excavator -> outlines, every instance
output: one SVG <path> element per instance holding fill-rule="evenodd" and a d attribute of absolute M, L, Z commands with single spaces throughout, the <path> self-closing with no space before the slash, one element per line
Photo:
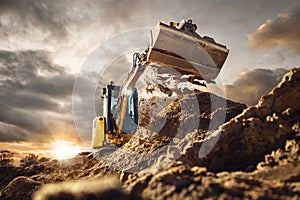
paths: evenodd
<path fill-rule="evenodd" d="M 146 67 L 152 64 L 168 67 L 177 71 L 183 75 L 189 75 L 194 79 L 203 80 L 208 83 L 213 83 L 215 79 L 218 75 L 228 55 L 229 51 L 226 46 L 216 43 L 213 38 L 206 36 L 202 37 L 196 33 L 197 25 L 191 20 L 183 20 L 179 23 L 171 22 L 169 25 L 159 22 L 154 30 L 150 31 L 151 41 L 149 47 L 142 52 L 137 52 L 133 54 L 133 64 L 127 78 L 122 86 L 116 86 L 112 82 L 103 89 L 103 115 L 94 118 L 93 122 L 92 141 L 92 148 L 95 149 L 107 146 L 115 146 L 119 147 L 123 145 L 131 139 L 133 134 L 138 129 L 138 117 L 139 113 L 138 108 L 138 93 L 135 84 L 144 72 Z"/>

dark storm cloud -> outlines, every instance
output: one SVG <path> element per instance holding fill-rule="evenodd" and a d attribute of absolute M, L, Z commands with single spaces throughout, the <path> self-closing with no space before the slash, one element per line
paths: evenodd
<path fill-rule="evenodd" d="M 286 49 L 291 50 L 299 54 L 300 54 L 300 28 L 299 24 L 300 18 L 300 5 L 286 12 L 279 14 L 277 18 L 270 20 L 268 20 L 262 25 L 253 33 L 249 37 L 250 44 L 255 48 L 270 48 L 276 46 L 280 46 Z"/>
<path fill-rule="evenodd" d="M 103 1 L 93 0 L 86 1 L 78 0 L 66 0 L 62 1 L 44 0 L 0 0 L 0 17 L 10 16 L 7 18 L 0 18 L 0 25 L 4 27 L 1 29 L 5 32 L 4 36 L 7 36 L 13 33 L 18 32 L 15 34 L 24 34 L 24 32 L 30 34 L 32 28 L 36 28 L 42 31 L 44 35 L 46 33 L 51 33 L 51 38 L 45 38 L 46 40 L 53 39 L 64 39 L 69 35 L 69 31 L 70 26 L 75 25 L 72 27 L 82 32 L 86 31 L 86 27 L 92 24 L 97 29 L 109 30 L 109 28 L 114 29 L 118 29 L 138 21 L 142 21 L 143 20 L 132 16 L 140 9 L 136 6 L 142 5 L 138 2 L 127 0 L 120 1 L 116 0 L 107 0 Z"/>
<path fill-rule="evenodd" d="M 7 26 L 20 26 L 30 28 L 30 26 L 37 27 L 44 31 L 48 31 L 54 36 L 58 38 L 63 37 L 67 35 L 67 31 L 64 25 L 67 21 L 67 20 L 61 17 L 66 10 L 65 7 L 58 5 L 58 2 L 45 1 L 25 0 L 0 0 L 0 16 L 7 15 L 11 16 L 12 22 Z"/>
<path fill-rule="evenodd" d="M 256 69 L 249 71 L 242 72 L 234 82 L 230 85 L 225 85 L 225 90 L 227 98 L 241 103 L 245 103 L 248 105 L 255 105 L 261 97 L 261 96 L 270 92 L 281 80 L 283 76 L 287 71 L 286 69 L 279 68 L 275 70 L 263 69 Z"/>
<path fill-rule="evenodd" d="M 48 57 L 47 52 L 41 51 L 20 51 L 16 52 L 6 51 L 0 51 L 0 106 L 0 140 L 27 140 L 40 134 L 44 134 L 48 132 L 49 125 L 48 121 L 51 120 L 51 115 L 60 115 L 66 119 L 70 116 L 71 108 L 70 104 L 74 78 L 73 75 L 66 73 L 63 68 L 52 63 Z"/>
<path fill-rule="evenodd" d="M 11 89 L 17 89 L 21 91 L 29 91 L 37 93 L 47 94 L 50 96 L 60 97 L 63 98 L 70 95 L 73 83 L 73 76 L 65 72 L 63 68 L 52 63 L 48 57 L 47 52 L 41 51 L 20 51 L 16 52 L 4 51 L 0 51 L 0 80 L 1 90 L 11 91 L 15 91 Z"/>
<path fill-rule="evenodd" d="M 24 138 L 26 138 L 28 133 L 25 129 L 18 127 L 14 125 L 9 124 L 2 122 L 0 122 L 0 141 L 24 141 Z"/>
<path fill-rule="evenodd" d="M 36 34 L 35 29 L 42 30 L 38 34 L 39 37 L 34 37 L 46 42 L 59 40 L 68 38 L 72 40 L 73 34 L 89 35 L 87 33 L 93 33 L 101 40 L 104 34 L 114 34 L 135 28 L 154 26 L 159 20 L 167 23 L 172 20 L 177 21 L 184 19 L 193 18 L 199 26 L 199 32 L 207 31 L 209 33 L 213 32 L 217 40 L 224 40 L 224 33 L 228 34 L 227 29 L 231 30 L 233 27 L 242 26 L 251 19 L 259 16 L 262 12 L 267 13 L 285 5 L 285 1 L 274 0 L 271 4 L 269 0 L 263 0 L 255 3 L 245 0 L 228 0 L 225 4 L 223 0 L 200 1 L 196 0 L 187 1 L 177 0 L 168 0 L 164 1 L 156 0 L 151 1 L 143 0 L 139 1 L 131 0 L 90 0 L 86 1 L 80 0 L 63 0 L 59 1 L 51 0 L 0 0 L 0 24 L 2 24 L 0 31 L 0 36 L 5 37 L 9 37 L 12 35 L 28 35 L 28 38 L 24 38 L 25 40 Z M 227 25 L 232 23 L 232 27 Z M 236 38 L 235 34 L 232 38 Z M 65 40 L 63 44 L 67 44 Z"/>

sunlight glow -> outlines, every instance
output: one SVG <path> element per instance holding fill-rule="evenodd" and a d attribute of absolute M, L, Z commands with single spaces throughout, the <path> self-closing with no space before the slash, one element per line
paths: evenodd
<path fill-rule="evenodd" d="M 53 142 L 52 145 L 51 144 L 53 150 L 51 152 L 52 155 L 56 158 L 60 160 L 72 158 L 74 157 L 81 152 L 81 147 L 74 143 L 75 142 L 63 141 L 60 140 Z"/>

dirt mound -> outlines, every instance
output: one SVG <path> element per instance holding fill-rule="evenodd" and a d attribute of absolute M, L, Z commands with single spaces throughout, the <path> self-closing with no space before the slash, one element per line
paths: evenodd
<path fill-rule="evenodd" d="M 200 199 L 204 198 L 221 199 L 297 199 L 300 195 L 300 114 L 300 105 L 298 100 L 300 96 L 300 68 L 291 71 L 283 78 L 282 82 L 267 95 L 263 96 L 257 105 L 244 110 L 244 105 L 226 100 L 227 107 L 212 106 L 209 102 L 213 99 L 218 99 L 224 102 L 221 98 L 204 92 L 199 92 L 194 96 L 184 95 L 171 101 L 164 111 L 156 113 L 156 118 L 139 131 L 135 137 L 122 147 L 105 156 L 103 160 L 98 160 L 81 156 L 64 161 L 52 160 L 31 155 L 24 158 L 20 166 L 13 166 L 9 152 L 3 152 L 3 161 L 0 167 L 0 199 L 29 199 L 33 192 L 44 184 L 71 181 L 43 187 L 40 191 L 36 193 L 35 199 L 84 199 L 107 198 L 130 199 Z M 198 104 L 183 106 L 192 98 L 197 99 Z M 104 177 L 113 174 L 120 178 L 119 184 L 116 177 Z M 148 131 L 151 125 L 156 132 Z"/>
<path fill-rule="evenodd" d="M 281 83 L 276 87 L 267 95 L 263 96 L 257 105 L 246 109 L 242 113 L 225 124 L 217 131 L 209 133 L 207 138 L 194 142 L 193 147 L 189 148 L 186 155 L 181 158 L 191 166 L 195 165 L 206 166 L 209 170 L 216 171 L 230 170 L 228 171 L 243 170 L 253 168 L 264 156 L 273 150 L 284 146 L 287 139 L 294 138 L 298 131 L 297 127 L 300 120 L 300 106 L 299 102 L 300 96 L 300 68 L 291 71 L 285 75 Z M 198 155 L 202 145 L 211 143 L 217 136 L 219 138 L 217 143 L 208 155 L 200 159 Z"/>
<path fill-rule="evenodd" d="M 300 142 L 300 105 L 297 99 L 300 97 L 300 69 L 294 69 L 285 76 L 280 84 L 267 95 L 261 98 L 260 102 L 255 106 L 247 108 L 242 113 L 223 125 L 220 129 L 206 133 L 204 138 L 196 137 L 193 143 L 179 160 L 155 173 L 149 172 L 142 173 L 129 176 L 124 180 L 124 184 L 129 192 L 138 197 L 145 199 L 164 199 L 168 198 L 177 199 L 182 198 L 186 199 L 219 198 L 231 199 L 233 198 L 242 199 L 246 198 L 257 199 L 286 199 L 297 198 L 300 194 L 300 178 L 299 174 L 300 168 L 300 152 L 299 148 Z M 214 144 L 213 138 L 219 137 L 219 139 L 210 153 L 203 158 L 199 158 L 199 152 L 202 146 L 207 148 Z"/>
<path fill-rule="evenodd" d="M 177 161 L 177 163 L 167 167 L 159 172 L 154 174 L 150 173 L 139 176 L 133 177 L 124 183 L 128 191 L 137 198 L 148 199 L 202 199 L 206 198 L 219 199 L 288 199 L 297 198 L 300 193 L 299 189 L 300 185 L 300 179 L 299 175 L 300 165 L 282 165 L 264 170 L 257 170 L 251 173 L 243 172 L 226 172 L 214 173 L 209 171 L 203 167 L 195 166 L 191 168 Z M 299 158 L 297 163 L 299 163 Z"/>
<path fill-rule="evenodd" d="M 41 183 L 33 180 L 27 177 L 21 176 L 19 176 L 9 183 L 2 191 L 0 195 L 0 199 L 20 199 L 20 197 L 25 200 L 27 199 L 31 199 L 31 194 L 35 191 L 41 187 Z"/>
<path fill-rule="evenodd" d="M 117 170 L 131 172 L 138 172 L 142 170 L 157 170 L 170 162 L 176 161 L 188 148 L 195 137 L 203 138 L 208 130 L 215 130 L 222 124 L 243 111 L 246 107 L 246 105 L 234 102 L 205 91 L 209 89 L 198 84 L 192 83 L 186 77 L 181 74 L 177 75 L 162 71 L 163 67 L 149 66 L 141 79 L 147 80 L 145 88 L 141 87 L 138 92 L 142 97 L 139 102 L 139 129 L 130 141 L 120 148 L 107 154 L 101 151 L 94 156 L 106 166 Z"/>
<path fill-rule="evenodd" d="M 152 117 L 152 122 L 147 124 L 147 128 L 140 128 L 133 138 L 121 148 L 107 155 L 100 154 L 96 156 L 103 164 L 117 170 L 121 170 L 131 172 L 138 172 L 142 170 L 157 170 L 170 162 L 176 161 L 186 150 L 188 148 L 195 137 L 204 137 L 208 130 L 216 130 L 224 121 L 228 121 L 231 117 L 241 113 L 246 106 L 242 104 L 227 100 L 213 94 L 206 92 L 198 92 L 190 91 L 189 94 L 181 94 L 180 97 L 173 100 L 160 112 L 156 116 Z M 212 105 L 213 101 L 218 103 L 216 105 Z"/>
<path fill-rule="evenodd" d="M 3 162 L 6 166 L 0 166 L 0 199 L 31 199 L 31 195 L 42 185 L 50 183 L 55 183 L 65 181 L 72 181 L 92 178 L 103 177 L 116 173 L 109 168 L 104 166 L 96 160 L 92 158 L 88 158 L 84 156 L 78 156 L 74 158 L 66 160 L 58 160 L 36 156 L 38 155 L 29 154 L 23 158 L 18 166 L 14 165 L 13 162 L 14 158 L 10 156 L 9 159 L 12 162 Z M 9 155 L 14 155 L 10 151 Z M 6 151 L 4 155 L 8 155 Z M 3 157 L 7 161 L 7 157 Z"/>
<path fill-rule="evenodd" d="M 148 172 L 140 174 L 128 174 L 124 178 L 124 174 L 119 177 L 123 183 L 123 191 L 120 191 L 120 185 L 116 183 L 116 179 L 106 178 L 76 182 L 63 183 L 54 185 L 46 186 L 36 194 L 36 200 L 43 199 L 66 199 L 67 196 L 71 199 L 79 198 L 84 199 L 92 199 L 96 196 L 99 198 L 106 194 L 111 194 L 107 197 L 115 197 L 119 199 L 202 199 L 206 198 L 219 199 L 297 199 L 300 194 L 300 178 L 299 174 L 300 166 L 300 153 L 299 149 L 300 141 L 299 139 L 300 131 L 295 139 L 286 141 L 284 148 L 279 148 L 264 157 L 266 159 L 259 163 L 256 170 L 250 173 L 241 171 L 235 172 L 228 172 L 226 171 L 218 173 L 210 172 L 207 168 L 198 166 L 190 167 L 180 161 L 174 162 L 166 166 L 158 172 L 154 173 Z M 113 195 L 110 191 L 114 191 Z"/>

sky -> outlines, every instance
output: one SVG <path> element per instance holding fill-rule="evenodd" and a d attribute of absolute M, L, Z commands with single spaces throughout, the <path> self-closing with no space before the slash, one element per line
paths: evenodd
<path fill-rule="evenodd" d="M 191 0 L 187 1 L 175 0 L 134 1 L 128 0 L 0 0 L 0 7 L 0 111 L 0 142 L 46 142 L 59 139 L 77 140 L 81 139 L 90 140 L 91 122 L 97 111 L 87 114 L 81 113 L 89 111 L 85 107 L 96 107 L 94 89 L 88 86 L 97 82 L 103 84 L 107 80 L 116 77 L 117 81 L 129 70 L 131 63 L 130 59 L 132 52 L 138 48 L 146 47 L 149 40 L 145 41 L 145 34 L 160 21 L 167 23 L 171 21 L 180 21 L 184 19 L 192 19 L 198 26 L 197 32 L 202 36 L 207 35 L 214 38 L 217 42 L 226 45 L 231 51 L 216 82 L 223 85 L 228 98 L 251 105 L 255 104 L 261 95 L 267 93 L 279 82 L 286 71 L 300 65 L 300 4 L 298 0 Z M 85 85 L 81 85 L 81 94 L 74 92 L 74 80 L 85 80 Z M 74 101 L 79 103 L 81 110 L 73 105 Z M 81 74 L 85 70 L 90 73 Z M 119 52 L 127 52 L 120 55 Z M 94 97 L 88 94 L 94 93 Z"/>

